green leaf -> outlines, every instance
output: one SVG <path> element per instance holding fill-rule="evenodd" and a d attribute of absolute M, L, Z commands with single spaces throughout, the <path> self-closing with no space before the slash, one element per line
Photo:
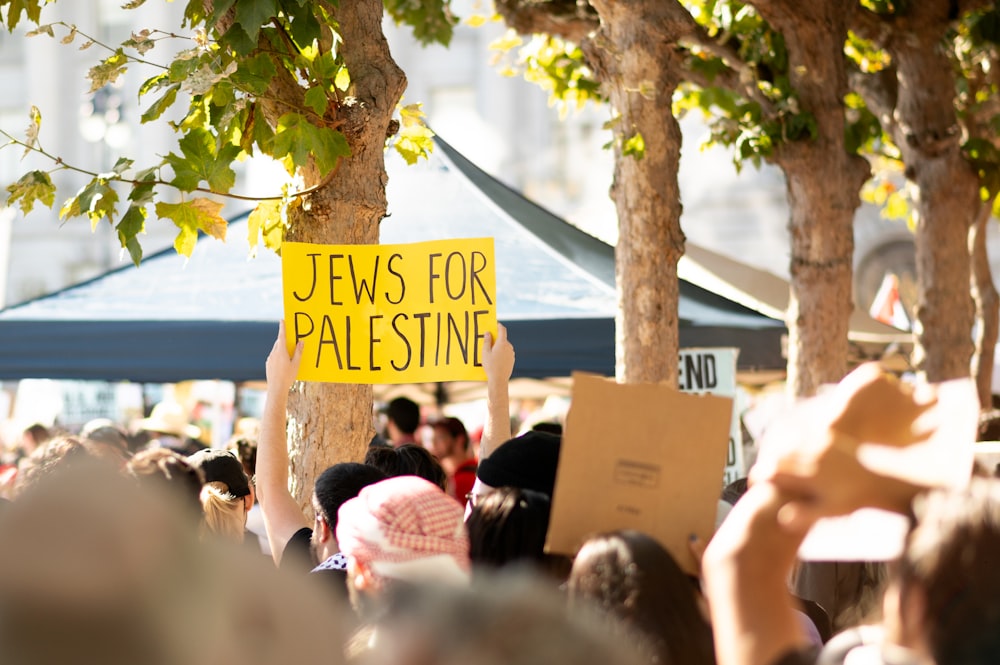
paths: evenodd
<path fill-rule="evenodd" d="M 117 234 L 122 247 L 127 249 L 135 265 L 139 265 L 143 255 L 141 246 L 138 241 L 137 236 L 141 233 L 145 233 L 145 221 L 148 213 L 144 205 L 133 205 L 129 207 L 116 228 Z"/>
<path fill-rule="evenodd" d="M 347 67 L 341 67 L 337 73 L 334 82 L 336 87 L 343 92 L 347 91 L 351 82 L 350 75 Z"/>
<path fill-rule="evenodd" d="M 321 33 L 320 25 L 313 10 L 310 6 L 304 11 L 296 12 L 290 28 L 291 34 L 294 40 L 300 47 L 308 45 L 320 39 Z"/>
<path fill-rule="evenodd" d="M 174 204 L 163 202 L 156 203 L 155 210 L 158 217 L 171 219 L 179 229 L 174 245 L 177 252 L 185 256 L 190 257 L 196 245 L 199 231 L 225 241 L 227 226 L 226 220 L 219 215 L 224 204 L 202 198 L 192 200 Z"/>
<path fill-rule="evenodd" d="M 282 201 L 271 200 L 260 202 L 248 217 L 248 242 L 253 249 L 263 240 L 265 247 L 279 252 L 285 226 L 282 220 Z"/>
<path fill-rule="evenodd" d="M 279 159 L 289 159 L 295 167 L 301 167 L 307 164 L 310 154 L 315 160 L 316 166 L 324 175 L 332 171 L 340 158 L 350 156 L 351 152 L 345 137 L 340 132 L 324 127 L 318 127 L 310 123 L 301 114 L 289 113 L 279 119 L 277 130 L 274 134 L 272 156 Z"/>
<path fill-rule="evenodd" d="M 141 98 L 153 90 L 162 88 L 170 84 L 169 74 L 164 72 L 151 77 L 142 83 L 138 91 L 138 97 Z"/>
<path fill-rule="evenodd" d="M 622 148 L 622 155 L 625 156 L 630 155 L 640 160 L 644 157 L 645 147 L 644 139 L 641 134 L 642 133 L 637 132 L 632 136 L 624 141 Z"/>
<path fill-rule="evenodd" d="M 276 0 L 238 0 L 236 4 L 235 17 L 235 24 L 239 25 L 250 41 L 256 44 L 261 27 L 272 19 L 278 12 Z"/>
<path fill-rule="evenodd" d="M 910 204 L 904 192 L 897 190 L 888 195 L 885 205 L 882 211 L 882 216 L 887 219 L 905 220 L 909 217 L 910 211 Z"/>
<path fill-rule="evenodd" d="M 91 86 L 89 92 L 93 93 L 106 85 L 113 83 L 127 70 L 128 59 L 122 49 L 118 49 L 112 55 L 105 59 L 100 64 L 93 67 L 88 72 L 87 77 L 91 82 Z"/>
<path fill-rule="evenodd" d="M 144 206 L 153 202 L 155 194 L 155 184 L 152 182 L 143 182 L 141 183 L 133 184 L 132 189 L 129 194 L 128 199 L 135 205 Z"/>
<path fill-rule="evenodd" d="M 193 57 L 187 58 L 178 56 L 170 64 L 168 69 L 169 75 L 169 80 L 174 83 L 182 83 L 199 67 L 200 63 L 199 58 Z"/>
<path fill-rule="evenodd" d="M 230 77 L 231 82 L 242 90 L 259 96 L 265 93 L 277 70 L 271 57 L 265 54 L 259 54 L 249 58 L 241 60 L 237 69 Z"/>
<path fill-rule="evenodd" d="M 252 126 L 251 130 L 253 142 L 266 154 L 274 157 L 273 147 L 275 134 L 269 123 L 267 121 L 262 109 L 259 104 L 254 104 L 252 115 Z"/>
<path fill-rule="evenodd" d="M 148 108 L 141 116 L 141 122 L 146 123 L 158 119 L 176 100 L 177 94 L 181 86 L 179 82 L 170 86 L 165 93 Z"/>
<path fill-rule="evenodd" d="M 5 0 L 0 6 L 6 5 L 6 24 L 9 31 L 13 32 L 21 18 L 21 14 L 24 13 L 31 22 L 38 23 L 40 17 L 41 5 L 39 0 Z"/>
<path fill-rule="evenodd" d="M 399 107 L 401 127 L 393 146 L 408 164 L 413 165 L 419 158 L 427 158 L 433 150 L 433 138 L 434 134 L 425 124 L 425 116 L 419 103 Z"/>
<path fill-rule="evenodd" d="M 384 0 L 385 11 L 397 24 L 405 24 L 412 27 L 414 36 L 424 45 L 437 42 L 447 46 L 452 36 L 454 25 L 458 22 L 458 18 L 451 12 L 448 0 L 424 0 L 417 2 L 410 0 Z"/>
<path fill-rule="evenodd" d="M 230 166 L 242 150 L 237 145 L 228 144 L 217 150 L 216 138 L 208 131 L 203 129 L 192 129 L 178 142 L 184 157 L 171 153 L 164 160 L 173 168 L 175 176 L 171 183 L 184 191 L 191 191 L 197 188 L 201 181 L 205 181 L 213 191 L 227 192 L 235 185 L 235 173 Z"/>
<path fill-rule="evenodd" d="M 36 170 L 25 174 L 16 182 L 6 187 L 9 194 L 7 201 L 8 206 L 18 203 L 24 215 L 30 213 L 37 200 L 49 208 L 53 207 L 56 189 L 48 173 Z"/>
<path fill-rule="evenodd" d="M 305 105 L 314 111 L 318 116 L 323 116 L 327 110 L 328 100 L 325 90 L 321 87 L 317 86 L 309 89 L 305 94 L 304 99 Z"/>

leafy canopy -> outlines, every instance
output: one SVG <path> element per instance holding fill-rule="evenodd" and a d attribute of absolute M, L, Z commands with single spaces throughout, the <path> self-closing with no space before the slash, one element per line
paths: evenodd
<path fill-rule="evenodd" d="M 165 122 L 164 115 L 173 108 L 183 109 L 182 119 L 168 123 L 178 136 L 177 148 L 155 163 L 140 166 L 120 158 L 110 172 L 100 173 L 67 163 L 42 146 L 42 113 L 32 107 L 28 129 L 20 136 L 0 128 L 7 145 L 45 156 L 53 162 L 51 171 L 31 170 L 7 187 L 7 203 L 31 213 L 36 203 L 54 207 L 56 192 L 51 172 L 71 169 L 90 180 L 60 207 L 61 218 L 86 217 L 94 227 L 104 220 L 115 228 L 121 245 L 138 265 L 143 253 L 138 239 L 151 212 L 177 225 L 176 250 L 189 256 L 199 232 L 224 239 L 226 226 L 219 197 L 246 199 L 258 204 L 250 219 L 251 244 L 279 249 L 289 210 L 305 192 L 287 186 L 265 198 L 233 195 L 236 179 L 233 162 L 260 154 L 279 160 L 293 177 L 308 163 L 324 177 L 332 176 L 340 160 L 352 154 L 346 138 L 338 129 L 338 111 L 351 95 L 350 73 L 338 49 L 340 38 L 334 11 L 350 11 L 349 3 L 331 4 L 309 0 L 188 0 L 180 27 L 138 30 L 120 44 L 106 44 L 66 23 L 40 24 L 42 6 L 56 0 L 0 0 L 0 18 L 10 32 L 26 21 L 35 25 L 27 36 L 57 38 L 65 45 L 77 44 L 81 52 L 93 49 L 101 53 L 87 74 L 92 94 L 117 83 L 131 67 L 154 71 L 140 87 L 141 123 Z M 456 20 L 450 10 L 450 0 L 414 3 L 406 0 L 385 0 L 386 10 L 395 21 L 410 25 L 421 42 L 449 43 Z M 391 144 L 410 163 L 429 152 L 433 144 L 417 104 L 400 109 L 402 132 Z M 153 59 L 161 42 L 182 43 L 181 51 L 158 63 Z M 121 8 L 133 11 L 148 0 L 129 0 Z M 268 109 L 281 105 L 281 117 L 269 120 Z M 162 200 L 165 191 L 177 192 L 169 202 Z"/>

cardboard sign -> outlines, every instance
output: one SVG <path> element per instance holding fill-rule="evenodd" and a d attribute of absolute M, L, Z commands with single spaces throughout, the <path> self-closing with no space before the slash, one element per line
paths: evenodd
<path fill-rule="evenodd" d="M 305 344 L 298 380 L 389 384 L 486 379 L 480 359 L 480 338 L 486 331 L 496 336 L 496 286 L 493 238 L 436 241 L 397 245 L 327 245 L 287 242 L 281 245 L 285 318 L 290 353 L 299 339 Z"/>
<path fill-rule="evenodd" d="M 723 475 L 723 486 L 747 475 L 746 469 L 739 409 L 736 376 L 737 361 L 739 348 L 693 348 L 679 350 L 678 386 L 682 392 L 697 394 L 708 393 L 733 398 L 733 409 L 730 421 L 730 431 L 726 464 Z"/>
<path fill-rule="evenodd" d="M 685 394 L 662 384 L 619 384 L 610 379 L 575 372 L 571 406 L 567 416 L 554 493 L 546 551 L 573 554 L 590 534 L 629 528 L 643 531 L 663 544 L 685 570 L 694 573 L 697 567 L 687 545 L 691 533 L 708 540 L 713 533 L 732 412 L 732 399 L 717 396 Z"/>

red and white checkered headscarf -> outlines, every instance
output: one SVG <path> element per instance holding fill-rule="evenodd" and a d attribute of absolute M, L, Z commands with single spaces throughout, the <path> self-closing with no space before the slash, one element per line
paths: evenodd
<path fill-rule="evenodd" d="M 336 535 L 341 553 L 368 566 L 377 574 L 385 577 L 415 581 L 436 580 L 463 583 L 469 580 L 469 540 L 464 524 L 462 507 L 435 485 L 417 476 L 398 476 L 365 487 L 358 496 L 344 503 L 339 510 Z"/>

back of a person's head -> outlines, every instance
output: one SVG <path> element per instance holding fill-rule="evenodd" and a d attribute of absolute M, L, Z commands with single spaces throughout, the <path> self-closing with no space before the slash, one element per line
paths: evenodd
<path fill-rule="evenodd" d="M 477 470 L 477 476 L 481 482 L 493 487 L 514 487 L 533 490 L 551 496 L 553 492 L 562 437 L 547 433 L 532 430 L 507 441 L 501 445 L 488 457 L 480 461 Z"/>
<path fill-rule="evenodd" d="M 419 405 L 405 397 L 398 397 L 390 401 L 386 409 L 386 414 L 389 420 L 391 420 L 402 433 L 411 435 L 416 431 L 420 424 L 421 417 Z"/>
<path fill-rule="evenodd" d="M 362 489 L 367 486 L 383 480 L 388 476 L 376 467 L 365 464 L 348 462 L 336 464 L 328 468 L 317 477 L 314 487 L 314 493 L 325 520 L 332 531 L 336 532 L 338 513 L 341 506 L 347 501 L 357 496 Z"/>
<path fill-rule="evenodd" d="M 49 428 L 39 423 L 35 423 L 24 429 L 24 434 L 30 437 L 36 446 L 43 444 L 53 437 L 53 433 Z"/>
<path fill-rule="evenodd" d="M 469 544 L 462 507 L 439 487 L 422 478 L 409 475 L 390 478 L 364 487 L 356 497 L 349 500 L 340 507 L 335 535 L 343 555 L 368 569 L 379 579 L 418 583 L 432 581 L 454 584 L 467 583 L 469 578 Z"/>
<path fill-rule="evenodd" d="M 99 456 L 88 446 L 84 440 L 74 436 L 57 436 L 46 441 L 33 451 L 31 455 L 21 460 L 15 486 L 15 495 L 19 495 L 48 476 L 56 473 L 85 460 L 96 460 Z"/>
<path fill-rule="evenodd" d="M 164 448 L 146 448 L 135 454 L 129 461 L 126 467 L 127 474 L 136 480 L 143 487 L 166 487 L 186 505 L 192 509 L 192 515 L 201 515 L 203 511 L 200 497 L 204 479 L 202 473 L 188 462 L 185 457 L 174 451 Z"/>
<path fill-rule="evenodd" d="M 250 484 L 242 463 L 231 450 L 205 449 L 187 457 L 188 463 L 201 472 L 204 482 L 200 492 L 200 499 L 203 511 L 203 534 L 211 533 L 235 542 L 243 542 L 245 533 L 246 513 L 246 497 L 251 494 Z"/>
<path fill-rule="evenodd" d="M 257 453 L 257 443 L 256 439 L 243 436 L 239 436 L 231 439 L 227 444 L 226 448 L 234 453 L 243 465 L 244 471 L 249 478 L 253 478 L 255 474 Z"/>
<path fill-rule="evenodd" d="M 643 662 L 629 643 L 616 639 L 606 626 L 587 614 L 567 612 L 563 598 L 550 586 L 529 575 L 508 574 L 478 577 L 471 588 L 451 588 L 441 585 L 420 589 L 397 598 L 383 622 L 383 636 L 369 655 L 371 665 L 468 665 L 549 665 L 556 663 L 579 665 L 638 665 Z"/>
<path fill-rule="evenodd" d="M 366 453 L 364 463 L 380 470 L 389 478 L 407 475 L 414 475 L 425 479 L 435 484 L 443 490 L 447 488 L 447 475 L 440 463 L 430 452 L 421 446 L 413 444 L 406 444 L 396 448 L 385 446 L 370 446 Z"/>
<path fill-rule="evenodd" d="M 108 418 L 98 418 L 87 422 L 80 430 L 79 436 L 92 443 L 104 446 L 125 458 L 131 454 L 129 439 L 124 429 Z"/>
<path fill-rule="evenodd" d="M 1000 662 L 1000 571 L 997 567 L 997 557 L 1000 552 L 1000 480 L 973 478 L 968 489 L 957 491 L 941 491 L 930 494 L 923 503 L 917 505 L 918 522 L 910 534 L 898 570 L 903 604 L 908 602 L 907 593 L 922 593 L 925 599 L 924 624 L 921 628 L 936 665 L 981 665 Z"/>
<path fill-rule="evenodd" d="M 591 536 L 582 546 L 574 562 L 568 585 L 571 603 L 595 606 L 643 645 L 645 651 L 658 663 L 678 665 L 711 665 L 715 661 L 710 629 L 697 605 L 694 585 L 666 549 L 654 539 L 640 532 L 625 530 Z"/>
<path fill-rule="evenodd" d="M 549 496 L 538 492 L 517 488 L 503 487 L 487 493 L 474 505 L 466 521 L 470 542 L 470 557 L 474 565 L 498 568 L 514 564 L 527 564 L 558 577 L 565 577 L 569 567 L 565 558 L 543 553 L 551 507 Z"/>
<path fill-rule="evenodd" d="M 195 527 L 166 486 L 142 488 L 106 465 L 71 467 L 57 482 L 42 481 L 0 513 L 0 604 L 0 660 L 6 665 L 57 665 L 74 662 L 107 665 L 209 665 L 223 661 L 249 665 L 261 665 L 287 661 L 302 665 L 343 663 L 337 644 L 343 639 L 344 616 L 321 590 L 299 577 L 282 576 L 269 561 L 249 549 L 198 542 Z"/>

